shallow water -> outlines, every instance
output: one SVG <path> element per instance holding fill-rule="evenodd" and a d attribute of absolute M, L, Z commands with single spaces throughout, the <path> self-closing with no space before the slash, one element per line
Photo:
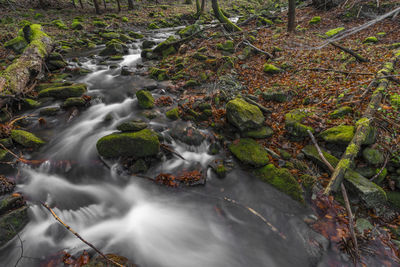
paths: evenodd
<path fill-rule="evenodd" d="M 40 206 L 40 202 L 47 202 L 61 218 L 83 237 L 104 252 L 122 255 L 141 266 L 314 266 L 319 256 L 319 244 L 326 244 L 323 239 L 312 231 L 302 220 L 312 212 L 237 166 L 223 179 L 218 179 L 211 171 L 207 170 L 207 184 L 202 186 L 174 189 L 161 186 L 142 178 L 126 175 L 116 163 L 109 162 L 111 168 L 107 168 L 97 155 L 95 144 L 99 138 L 115 131 L 118 124 L 128 119 L 137 118 L 145 119 L 138 108 L 134 92 L 152 81 L 140 75 L 120 76 L 121 66 L 129 66 L 133 71 L 141 64 L 140 49 L 132 49 L 114 69 L 109 68 L 110 64 L 98 65 L 98 57 L 90 58 L 86 57 L 96 50 L 74 55 L 79 57 L 82 67 L 94 71 L 88 75 L 72 77 L 71 81 L 87 83 L 89 95 L 93 97 L 92 105 L 68 122 L 68 115 L 63 114 L 47 119 L 48 127 L 42 128 L 36 125 L 39 109 L 35 111 L 30 119 L 33 123 L 32 130 L 49 141 L 40 151 L 30 156 L 35 159 L 47 159 L 40 167 L 34 168 L 20 164 L 17 190 L 27 198 L 29 206 L 30 222 L 20 234 L 24 247 L 24 256 L 32 257 L 23 259 L 18 266 L 39 266 L 41 260 L 62 250 L 78 254 L 88 247 L 59 225 L 47 210 Z M 175 173 L 197 165 L 205 169 L 211 160 L 222 157 L 207 155 L 208 141 L 197 147 L 191 147 L 173 140 L 170 145 L 184 157 L 186 161 L 178 158 L 166 159 L 152 166 L 146 175 L 153 177 L 160 173 Z M 16 238 L 0 250 L 0 262 L 5 266 L 13 266 L 20 255 L 19 240 Z M 161 115 L 150 123 L 150 127 L 166 135 L 168 129 L 175 126 L 176 122 L 171 122 L 163 116 L 165 109 L 156 109 Z M 276 227 L 276 231 L 244 207 L 223 200 L 224 196 L 230 198 L 257 211 L 271 224 Z M 151 36 L 158 41 L 164 40 L 172 32 L 161 32 Z M 162 86 L 152 92 L 156 98 L 164 93 Z M 115 119 L 111 122 L 103 121 L 109 113 Z"/>

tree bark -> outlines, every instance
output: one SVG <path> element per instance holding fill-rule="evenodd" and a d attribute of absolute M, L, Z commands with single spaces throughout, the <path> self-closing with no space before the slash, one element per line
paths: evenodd
<path fill-rule="evenodd" d="M 106 1 L 107 0 L 103 0 L 104 9 L 107 10 Z"/>
<path fill-rule="evenodd" d="M 24 27 L 31 27 L 30 43 L 19 58 L 14 61 L 0 76 L 0 92 L 8 91 L 9 92 L 16 95 L 26 93 L 25 90 L 30 81 L 38 76 L 42 71 L 44 64 L 45 57 L 53 50 L 53 43 L 52 39 L 41 31 L 41 26 L 37 24 L 32 24 L 34 25 Z"/>
<path fill-rule="evenodd" d="M 200 0 L 196 0 L 196 12 L 197 10 L 196 14 L 199 15 L 201 14 L 201 9 Z"/>
<path fill-rule="evenodd" d="M 242 29 L 235 24 L 230 21 L 221 11 L 217 0 L 212 0 L 212 6 L 214 13 L 214 14 L 220 22 L 224 24 L 225 29 L 226 29 L 229 31 L 242 31 Z"/>
<path fill-rule="evenodd" d="M 100 10 L 97 0 L 93 0 L 93 2 L 95 9 L 96 14 L 100 14 Z"/>
<path fill-rule="evenodd" d="M 202 0 L 201 5 L 201 13 L 204 13 L 206 2 L 205 0 Z"/>
<path fill-rule="evenodd" d="M 75 9 L 76 7 L 75 0 L 72 0 L 72 4 Z"/>
<path fill-rule="evenodd" d="M 132 0 L 128 0 L 128 8 L 129 10 L 133 10 L 134 8 L 133 1 Z"/>
<path fill-rule="evenodd" d="M 343 180 L 345 174 L 350 167 L 351 163 L 357 155 L 360 150 L 362 144 L 364 143 L 371 128 L 375 112 L 380 105 L 384 93 L 388 87 L 389 81 L 387 77 L 394 69 L 396 62 L 400 60 L 400 50 L 395 51 L 395 55 L 390 62 L 384 63 L 382 69 L 378 71 L 377 76 L 378 86 L 372 94 L 370 102 L 361 119 L 358 120 L 356 124 L 356 131 L 352 140 L 346 149 L 346 150 L 336 167 L 329 183 L 324 192 L 325 194 L 329 195 L 332 191 L 336 192 Z"/>
<path fill-rule="evenodd" d="M 120 1 L 119 0 L 115 0 L 117 1 L 118 11 L 119 13 L 121 10 Z"/>
<path fill-rule="evenodd" d="M 296 0 L 289 0 L 288 14 L 288 18 L 287 31 L 289 32 L 293 32 L 295 28 L 295 16 Z"/>
<path fill-rule="evenodd" d="M 82 0 L 79 0 L 79 2 L 82 10 L 84 8 Z"/>

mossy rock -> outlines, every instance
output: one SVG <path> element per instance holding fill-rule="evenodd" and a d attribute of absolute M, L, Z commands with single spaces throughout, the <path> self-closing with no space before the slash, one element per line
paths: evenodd
<path fill-rule="evenodd" d="M 171 109 L 167 111 L 166 112 L 166 117 L 172 120 L 176 120 L 179 119 L 179 111 L 178 107 L 176 107 Z"/>
<path fill-rule="evenodd" d="M 120 34 L 115 32 L 104 32 L 100 34 L 101 37 L 107 40 L 118 39 L 120 38 Z"/>
<path fill-rule="evenodd" d="M 50 60 L 47 65 L 50 71 L 58 70 L 61 69 L 65 68 L 68 64 L 65 61 L 61 60 Z"/>
<path fill-rule="evenodd" d="M 338 118 L 344 117 L 344 116 L 353 112 L 353 109 L 351 107 L 347 106 L 343 106 L 335 110 L 331 113 L 329 115 L 330 117 L 335 119 Z"/>
<path fill-rule="evenodd" d="M 192 57 L 195 59 L 202 61 L 204 61 L 208 59 L 209 58 L 205 55 L 198 52 L 194 53 Z"/>
<path fill-rule="evenodd" d="M 54 25 L 58 28 L 63 30 L 67 30 L 69 28 L 60 20 L 54 20 L 50 23 Z"/>
<path fill-rule="evenodd" d="M 22 53 L 25 48 L 27 47 L 28 43 L 23 36 L 19 36 L 5 43 L 4 42 L 4 47 L 8 49 L 11 49 L 18 54 Z"/>
<path fill-rule="evenodd" d="M 30 148 L 38 148 L 43 145 L 45 144 L 45 142 L 33 134 L 29 132 L 22 130 L 12 130 L 11 133 L 11 137 L 13 141 L 25 147 Z"/>
<path fill-rule="evenodd" d="M 144 34 L 143 36 L 142 34 L 131 31 L 127 33 L 129 34 L 128 35 L 135 39 L 140 39 L 144 38 Z"/>
<path fill-rule="evenodd" d="M 317 150 L 314 145 L 306 145 L 302 150 L 302 151 L 306 157 L 318 165 L 318 166 L 327 170 L 329 170 L 329 169 L 324 162 L 320 156 Z M 326 150 L 322 149 L 321 150 L 325 158 L 331 165 L 334 169 L 336 167 L 339 161 L 339 159 L 325 151 Z"/>
<path fill-rule="evenodd" d="M 263 71 L 266 73 L 270 74 L 274 74 L 282 72 L 283 70 L 273 65 L 274 64 L 265 63 L 263 66 Z"/>
<path fill-rule="evenodd" d="M 263 17 L 259 16 L 257 20 L 257 26 L 268 25 L 273 25 L 273 21 L 269 19 L 267 19 Z"/>
<path fill-rule="evenodd" d="M 139 159 L 135 161 L 135 162 L 131 167 L 130 165 L 129 171 L 134 174 L 141 173 L 145 173 L 148 169 L 148 167 L 146 163 L 143 159 Z"/>
<path fill-rule="evenodd" d="M 399 209 L 400 209 L 400 192 L 391 191 L 387 191 L 386 194 L 389 202 L 393 205 Z"/>
<path fill-rule="evenodd" d="M 192 24 L 178 31 L 178 35 L 182 38 L 188 37 L 196 33 L 201 30 L 200 25 L 196 24 Z"/>
<path fill-rule="evenodd" d="M 24 106 L 29 109 L 32 109 L 37 107 L 40 106 L 40 102 L 37 101 L 29 98 L 24 98 L 23 101 Z"/>
<path fill-rule="evenodd" d="M 343 27 L 337 27 L 339 28 L 332 29 L 326 32 L 325 34 L 327 37 L 331 37 L 338 34 L 339 33 L 345 30 L 345 28 Z"/>
<path fill-rule="evenodd" d="M 107 23 L 103 21 L 95 20 L 94 22 L 93 20 L 93 25 L 98 28 L 105 28 L 109 26 Z"/>
<path fill-rule="evenodd" d="M 0 217 L 0 247 L 7 243 L 9 241 L 14 237 L 18 234 L 17 233 L 21 231 L 29 221 L 27 210 L 28 209 L 25 205 L 21 207 L 12 211 L 1 216 Z"/>
<path fill-rule="evenodd" d="M 124 132 L 136 132 L 144 129 L 148 127 L 147 123 L 146 123 L 142 121 L 127 121 L 129 122 L 124 122 L 118 125 L 117 128 L 119 131 Z"/>
<path fill-rule="evenodd" d="M 304 203 L 303 191 L 302 191 L 301 187 L 295 178 L 291 174 L 288 169 L 282 168 L 281 169 L 277 168 L 272 164 L 267 165 L 254 171 L 255 176 L 256 176 L 263 181 L 266 182 L 288 195 L 295 200 L 300 201 L 298 202 Z"/>
<path fill-rule="evenodd" d="M 228 122 L 236 127 L 243 132 L 255 129 L 259 129 L 264 124 L 265 118 L 260 109 L 256 106 L 248 103 L 244 100 L 240 98 L 236 98 L 230 101 L 226 105 L 226 115 Z"/>
<path fill-rule="evenodd" d="M 145 49 L 151 48 L 156 45 L 156 42 L 152 40 L 144 40 L 142 43 L 142 48 Z"/>
<path fill-rule="evenodd" d="M 320 16 L 316 16 L 312 18 L 309 22 L 309 24 L 317 24 L 321 21 L 321 17 Z"/>
<path fill-rule="evenodd" d="M 270 89 L 262 93 L 262 95 L 263 99 L 269 101 L 273 101 L 281 103 L 286 102 L 288 97 L 288 92 L 283 90 Z"/>
<path fill-rule="evenodd" d="M 392 106 L 396 109 L 400 109 L 400 95 L 396 93 L 390 96 L 390 102 Z"/>
<path fill-rule="evenodd" d="M 166 69 L 161 69 L 153 67 L 149 70 L 150 76 L 150 77 L 156 80 L 161 81 L 167 80 L 169 78 Z"/>
<path fill-rule="evenodd" d="M 72 97 L 79 97 L 86 92 L 87 88 L 85 84 L 73 84 L 75 85 L 56 87 L 52 87 L 41 90 L 38 94 L 38 97 L 53 97 L 57 99 L 66 99 Z"/>
<path fill-rule="evenodd" d="M 249 46 L 246 46 L 243 50 L 241 54 L 237 57 L 241 60 L 245 60 L 249 58 L 253 53 L 253 49 Z"/>
<path fill-rule="evenodd" d="M 39 111 L 39 115 L 42 116 L 54 116 L 58 114 L 58 113 L 61 109 L 58 107 L 50 107 L 42 109 Z"/>
<path fill-rule="evenodd" d="M 86 100 L 81 97 L 71 97 L 69 98 L 68 98 L 63 102 L 62 107 L 66 109 L 66 108 L 75 107 L 84 107 L 86 104 Z"/>
<path fill-rule="evenodd" d="M 242 133 L 243 138 L 244 137 L 248 137 L 252 138 L 259 139 L 267 138 L 273 135 L 274 132 L 273 131 L 270 127 L 266 126 L 267 127 L 261 127 L 260 129 L 252 130 Z"/>
<path fill-rule="evenodd" d="M 130 42 L 134 40 L 135 40 L 135 39 L 125 34 L 120 34 L 119 39 L 123 42 Z"/>
<path fill-rule="evenodd" d="M 234 53 L 234 42 L 230 40 L 227 40 L 226 42 L 222 44 L 223 43 L 218 43 L 216 46 L 217 49 L 220 50 L 232 53 L 233 51 Z"/>
<path fill-rule="evenodd" d="M 38 93 L 39 92 L 45 89 L 50 88 L 57 87 L 70 86 L 74 84 L 71 82 L 51 82 L 49 83 L 42 83 L 36 86 L 35 89 Z"/>
<path fill-rule="evenodd" d="M 195 80 L 189 80 L 185 83 L 184 87 L 187 88 L 194 87 L 200 85 L 200 83 Z"/>
<path fill-rule="evenodd" d="M 0 145 L 1 143 L 4 147 L 8 148 L 12 147 L 13 144 L 12 139 L 13 138 L 7 137 L 9 138 L 4 138 L 0 139 Z"/>
<path fill-rule="evenodd" d="M 78 20 L 76 20 L 74 19 L 71 25 L 71 29 L 76 30 L 82 30 L 84 27 L 82 23 Z"/>
<path fill-rule="evenodd" d="M 122 55 L 128 53 L 128 48 L 125 44 L 120 41 L 116 39 L 112 39 L 111 41 L 107 42 L 106 47 L 98 54 L 101 56 L 105 56 Z"/>
<path fill-rule="evenodd" d="M 322 132 L 320 135 L 323 140 L 329 143 L 332 143 L 342 145 L 346 145 L 350 143 L 354 136 L 355 127 L 354 126 L 346 125 L 339 125 L 341 126 L 336 126 L 328 129 Z"/>
<path fill-rule="evenodd" d="M 229 146 L 229 149 L 235 157 L 239 159 L 242 163 L 250 165 L 256 167 L 261 167 L 266 165 L 269 161 L 268 154 L 262 145 L 258 144 L 255 140 L 248 138 L 241 138 L 237 143 L 235 142 Z"/>
<path fill-rule="evenodd" d="M 384 160 L 384 156 L 382 152 L 376 149 L 370 148 L 365 148 L 362 153 L 364 159 L 368 164 L 373 165 L 379 165 L 383 164 Z"/>
<path fill-rule="evenodd" d="M 152 22 L 154 23 L 150 23 L 147 28 L 151 30 L 160 29 L 160 27 L 156 24 L 158 23 Z"/>
<path fill-rule="evenodd" d="M 377 37 L 371 36 L 373 37 L 368 37 L 363 40 L 363 43 L 377 43 L 378 41 Z"/>
<path fill-rule="evenodd" d="M 312 114 L 312 112 L 302 109 L 295 109 L 286 114 L 285 115 L 285 127 L 289 134 L 294 137 L 297 138 L 301 138 L 308 137 L 308 132 L 306 131 L 310 130 L 313 134 L 314 133 L 314 129 L 310 126 L 309 126 L 302 124 L 303 120 L 308 116 Z"/>
<path fill-rule="evenodd" d="M 157 135 L 154 131 L 148 129 L 144 129 L 138 132 L 120 133 L 115 133 L 105 136 L 98 140 L 96 146 L 99 154 L 104 157 L 109 158 L 113 158 L 123 156 L 134 157 L 138 158 L 150 156 L 155 156 L 159 152 L 159 148 L 160 144 Z"/>
<path fill-rule="evenodd" d="M 153 107 L 154 107 L 154 98 L 150 92 L 146 90 L 143 89 L 136 92 L 136 98 L 137 96 L 139 106 L 144 109 L 149 109 Z"/>

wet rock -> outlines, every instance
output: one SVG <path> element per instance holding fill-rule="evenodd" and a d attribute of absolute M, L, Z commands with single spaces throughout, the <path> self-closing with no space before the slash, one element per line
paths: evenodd
<path fill-rule="evenodd" d="M 384 160 L 384 156 L 382 152 L 376 149 L 370 148 L 365 148 L 362 153 L 364 159 L 368 164 L 373 165 L 379 165 L 383 164 Z"/>
<path fill-rule="evenodd" d="M 53 116 L 57 115 L 57 114 L 61 109 L 58 107 L 47 107 L 49 108 L 44 108 L 39 111 L 39 115 L 42 116 Z"/>
<path fill-rule="evenodd" d="M 297 138 L 301 138 L 308 137 L 307 129 L 308 130 L 310 130 L 313 134 L 315 130 L 311 127 L 303 124 L 304 119 L 311 114 L 313 113 L 309 111 L 304 109 L 296 109 L 291 111 L 285 115 L 285 127 L 289 134 L 294 137 Z"/>
<path fill-rule="evenodd" d="M 346 145 L 350 143 L 354 136 L 354 130 L 355 130 L 354 126 L 345 125 L 341 125 L 339 126 L 333 127 L 326 130 L 321 133 L 320 135 L 323 140 L 329 143 L 332 143 L 340 145 Z"/>
<path fill-rule="evenodd" d="M 243 138 L 236 142 L 232 143 L 229 147 L 229 149 L 235 157 L 239 159 L 242 163 L 250 165 L 256 167 L 261 167 L 266 165 L 269 161 L 268 154 L 262 145 L 258 144 L 255 140 L 248 138 Z"/>
<path fill-rule="evenodd" d="M 10 152 L 4 149 L 0 149 L 0 162 L 6 162 L 12 159 L 12 155 L 9 153 Z"/>
<path fill-rule="evenodd" d="M 156 45 L 156 42 L 151 40 L 144 40 L 142 43 L 142 48 L 145 49 L 151 48 Z"/>
<path fill-rule="evenodd" d="M 105 136 L 98 140 L 96 146 L 99 154 L 104 157 L 109 158 L 124 156 L 129 156 L 138 158 L 150 156 L 155 156 L 159 151 L 159 141 L 157 135 L 154 131 L 148 129 L 144 129 L 137 132 L 119 133 L 115 133 Z"/>
<path fill-rule="evenodd" d="M 167 70 L 165 69 L 160 69 L 152 67 L 149 71 L 150 75 L 150 77 L 158 81 L 163 81 L 168 79 Z"/>
<path fill-rule="evenodd" d="M 188 37 L 200 31 L 200 25 L 196 24 L 192 24 L 182 29 L 177 32 L 180 37 L 183 38 Z"/>
<path fill-rule="evenodd" d="M 120 34 L 119 33 L 111 32 L 102 32 L 104 33 L 100 33 L 100 36 L 105 39 L 108 40 L 116 39 L 117 41 L 120 37 Z"/>
<path fill-rule="evenodd" d="M 84 107 L 86 104 L 86 100 L 81 97 L 72 97 L 68 98 L 63 102 L 62 107 L 65 109 L 72 107 Z"/>
<path fill-rule="evenodd" d="M 190 126 L 188 127 L 181 126 L 177 126 L 175 127 L 169 131 L 171 136 L 176 139 L 186 144 L 195 146 L 199 146 L 205 139 L 205 135 L 197 129 Z"/>
<path fill-rule="evenodd" d="M 10 138 L 6 138 L 0 139 L 0 144 L 7 148 L 8 148 L 12 147 L 13 143 L 11 138 L 9 137 Z"/>
<path fill-rule="evenodd" d="M 105 56 L 122 55 L 128 53 L 128 48 L 125 44 L 118 40 L 114 39 L 106 43 L 106 48 L 105 48 L 98 54 L 101 56 Z"/>
<path fill-rule="evenodd" d="M 143 89 L 136 92 L 136 98 L 137 96 L 139 106 L 144 109 L 149 109 L 153 107 L 154 107 L 154 101 L 155 101 L 151 93 L 146 90 L 143 90 Z"/>
<path fill-rule="evenodd" d="M 45 142 L 33 134 L 29 132 L 22 130 L 12 130 L 11 133 L 11 137 L 13 141 L 25 147 L 30 148 L 38 148 L 43 145 L 45 144 Z"/>
<path fill-rule="evenodd" d="M 166 117 L 172 120 L 176 120 L 179 119 L 179 111 L 178 107 L 176 107 L 171 109 L 167 111 L 166 112 Z"/>
<path fill-rule="evenodd" d="M 220 152 L 221 146 L 218 142 L 214 142 L 210 144 L 208 148 L 208 153 L 211 155 L 216 155 Z"/>
<path fill-rule="evenodd" d="M 279 190 L 290 196 L 292 198 L 304 204 L 303 192 L 299 184 L 295 178 L 291 174 L 288 169 L 282 168 L 276 168 L 272 163 L 254 171 L 254 174 L 261 180 L 270 184 Z"/>
<path fill-rule="evenodd" d="M 339 118 L 344 117 L 344 116 L 353 112 L 353 109 L 351 107 L 347 106 L 343 106 L 338 109 L 334 110 L 333 112 L 329 114 L 331 118 Z"/>
<path fill-rule="evenodd" d="M 238 98 L 230 101 L 226 105 L 226 115 L 227 119 L 230 123 L 238 128 L 242 132 L 246 131 L 260 128 L 264 123 L 265 119 L 260 109 L 256 106 L 248 103 L 242 99 Z"/>
<path fill-rule="evenodd" d="M 19 36 L 11 40 L 6 42 L 4 45 L 5 48 L 11 49 L 18 54 L 23 52 L 23 50 L 27 47 L 28 43 L 27 42 L 23 36 Z"/>
<path fill-rule="evenodd" d="M 216 175 L 220 178 L 224 178 L 226 176 L 227 170 L 227 169 L 224 164 L 223 160 L 219 159 L 212 161 L 209 165 Z"/>
<path fill-rule="evenodd" d="M 147 128 L 147 123 L 146 123 L 142 121 L 138 121 L 132 120 L 133 121 L 124 122 L 118 125 L 117 128 L 119 131 L 126 132 L 134 132 L 139 131 L 143 129 Z"/>
<path fill-rule="evenodd" d="M 52 87 L 44 89 L 39 92 L 38 97 L 53 97 L 57 99 L 66 99 L 72 97 L 79 97 L 84 93 L 85 93 L 87 89 L 85 84 L 73 84 L 75 85 L 56 87 Z"/>
<path fill-rule="evenodd" d="M 274 132 L 273 131 L 270 127 L 266 126 L 259 129 L 249 131 L 242 133 L 242 136 L 245 137 L 249 137 L 257 139 L 267 138 L 273 135 Z"/>
<path fill-rule="evenodd" d="M 127 267 L 137 267 L 137 265 L 136 265 L 131 262 L 126 258 L 118 255 L 112 254 L 106 254 L 105 256 L 110 259 L 116 262 L 122 266 Z M 109 267 L 110 265 L 110 263 L 100 256 L 99 256 L 95 258 L 92 258 L 88 264 L 84 265 L 86 267 Z"/>
<path fill-rule="evenodd" d="M 14 189 L 16 184 L 5 177 L 6 176 L 0 175 L 0 195 L 6 194 L 7 193 L 11 193 Z"/>
<path fill-rule="evenodd" d="M 148 167 L 146 163 L 143 159 L 138 159 L 131 167 L 130 165 L 129 171 L 134 174 L 141 173 L 145 173 L 148 169 Z"/>
<path fill-rule="evenodd" d="M 133 74 L 133 71 L 130 70 L 128 66 L 123 66 L 121 69 L 121 75 L 124 76 L 128 76 Z"/>

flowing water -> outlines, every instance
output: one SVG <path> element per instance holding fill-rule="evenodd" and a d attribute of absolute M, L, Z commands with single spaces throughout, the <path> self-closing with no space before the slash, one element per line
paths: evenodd
<path fill-rule="evenodd" d="M 311 214 L 309 210 L 237 166 L 223 179 L 219 179 L 211 170 L 207 170 L 207 183 L 203 186 L 180 188 L 167 188 L 142 178 L 126 175 L 117 163 L 109 162 L 109 167 L 99 160 L 95 145 L 99 138 L 115 131 L 118 124 L 128 119 L 137 118 L 145 119 L 138 108 L 134 92 L 153 82 L 142 75 L 120 76 L 122 66 L 128 66 L 131 70 L 140 72 L 142 65 L 140 50 L 132 48 L 129 53 L 119 62 L 117 68 L 109 68 L 113 62 L 100 66 L 98 57 L 89 57 L 99 49 L 76 55 L 84 68 L 92 70 L 89 74 L 70 78 L 74 82 L 85 82 L 88 86 L 88 95 L 92 96 L 92 106 L 69 120 L 69 113 L 47 118 L 47 127 L 40 127 L 37 123 L 39 109 L 33 112 L 31 130 L 50 142 L 38 152 L 26 156 L 35 159 L 47 159 L 39 168 L 19 164 L 17 191 L 22 192 L 28 201 L 30 222 L 19 235 L 23 241 L 24 257 L 18 266 L 39 266 L 42 259 L 65 249 L 72 254 L 81 252 L 88 247 L 56 222 L 49 212 L 41 206 L 40 202 L 47 202 L 61 218 L 83 237 L 104 252 L 122 255 L 141 266 L 311 266 L 317 263 L 324 239 L 310 230 L 303 220 Z M 222 157 L 207 154 L 208 141 L 197 147 L 192 147 L 173 140 L 171 146 L 184 157 L 186 161 L 176 157 L 161 160 L 152 166 L 146 175 L 153 177 L 160 173 L 174 173 L 198 165 L 205 169 L 210 161 Z M 19 240 L 16 238 L 0 250 L 0 266 L 13 266 L 20 255 Z M 160 116 L 149 122 L 150 127 L 167 136 L 167 130 L 176 126 L 176 122 L 172 122 L 164 117 L 164 110 L 156 109 Z M 244 207 L 224 200 L 223 197 L 228 197 L 254 209 L 268 220 L 268 224 Z M 157 41 L 163 40 L 172 32 L 164 32 L 150 36 Z M 155 97 L 166 94 L 162 84 L 152 92 Z M 110 113 L 115 120 L 109 121 L 104 120 Z"/>

